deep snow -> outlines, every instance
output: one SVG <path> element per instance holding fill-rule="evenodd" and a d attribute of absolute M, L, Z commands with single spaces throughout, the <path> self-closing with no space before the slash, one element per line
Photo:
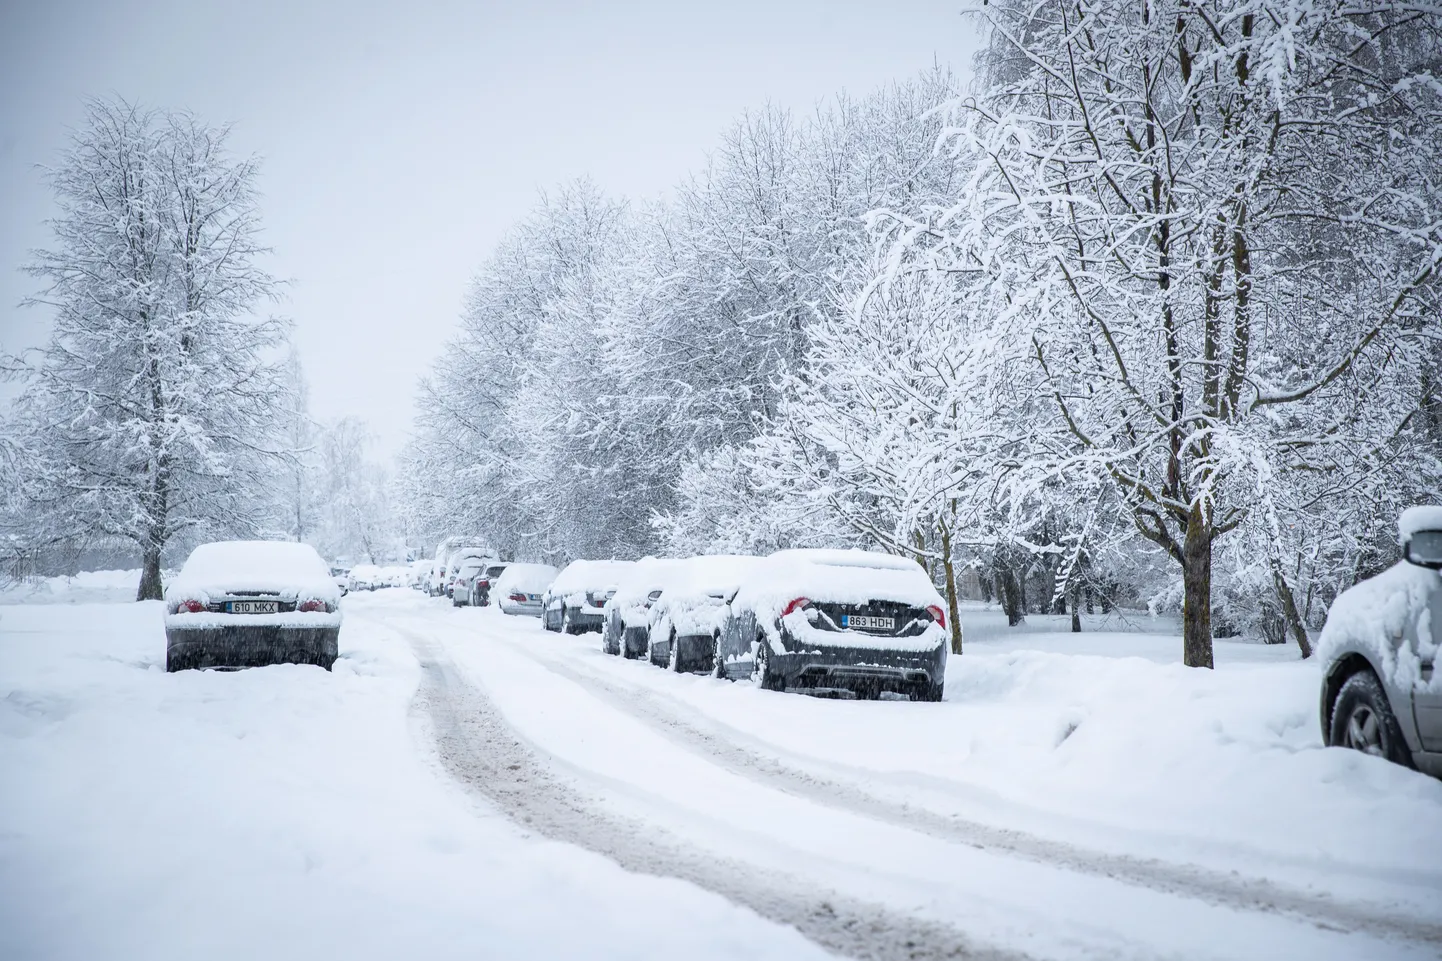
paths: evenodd
<path fill-rule="evenodd" d="M 439 771 L 408 716 L 419 669 L 405 644 L 372 622 L 347 620 L 334 673 L 290 664 L 238 672 L 165 672 L 160 603 L 0 607 L 0 957 L 10 961 L 256 959 L 765 958 L 820 958 L 822 953 L 796 934 L 684 883 L 628 874 L 599 856 L 535 838 L 462 792 Z"/>
<path fill-rule="evenodd" d="M 995 610 L 963 610 L 968 652 L 949 661 L 946 702 L 820 700 L 671 672 L 599 653 L 594 637 L 547 634 L 533 620 L 451 606 L 406 590 L 348 597 L 336 673 L 287 665 L 234 673 L 164 673 L 160 604 L 0 606 L 0 958 L 502 958 L 821 957 L 801 936 L 684 882 L 634 875 L 589 852 L 529 835 L 450 779 L 434 754 L 413 700 L 421 673 L 406 636 L 433 639 L 554 772 L 615 817 L 636 818 L 689 849 L 737 859 L 776 878 L 788 876 L 1040 957 L 1367 958 L 1435 957 L 1439 942 L 1377 940 L 1392 916 L 1423 937 L 1442 937 L 1442 876 L 1426 826 L 1442 822 L 1442 784 L 1375 758 L 1319 745 L 1316 667 L 1290 649 L 1218 642 L 1216 672 L 1182 669 L 1174 624 L 1164 619 L 1091 618 L 1083 635 L 1062 633 L 1063 619 L 1036 617 L 1008 630 Z M 1088 851 L 1124 857 L 1183 883 L 1152 890 L 1086 861 Z M 1255 884 L 1283 884 L 1312 915 L 1240 910 Z M 1022 839 L 1015 858 L 988 841 L 988 826 Z M 1047 844 L 1071 854 L 1065 871 L 1047 861 Z"/>

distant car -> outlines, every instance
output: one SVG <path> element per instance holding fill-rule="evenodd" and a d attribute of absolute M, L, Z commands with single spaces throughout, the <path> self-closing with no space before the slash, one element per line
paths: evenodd
<path fill-rule="evenodd" d="M 380 569 L 375 564 L 356 564 L 349 570 L 349 591 L 373 591 L 379 586 L 381 577 Z"/>
<path fill-rule="evenodd" d="M 285 541 L 230 541 L 197 546 L 166 590 L 167 672 L 196 668 L 240 668 L 283 663 L 314 664 L 329 670 L 337 655 L 341 616 L 339 609 L 340 592 L 324 562 L 310 545 Z"/>
<path fill-rule="evenodd" d="M 346 595 L 349 591 L 349 569 L 342 567 L 330 567 L 330 573 L 342 596 Z"/>
<path fill-rule="evenodd" d="M 452 536 L 443 540 L 437 547 L 431 566 L 431 572 L 425 588 L 432 597 L 448 594 L 455 568 L 453 564 L 448 570 L 447 564 L 457 553 L 464 549 L 470 549 L 475 553 L 496 557 L 495 551 L 490 548 L 484 539 L 472 536 Z"/>
<path fill-rule="evenodd" d="M 711 555 L 685 559 L 670 575 L 664 588 L 647 613 L 648 659 L 654 664 L 667 666 L 674 672 L 713 672 L 715 663 L 715 653 L 727 615 L 727 605 L 737 593 L 742 582 L 762 558 L 750 555 Z"/>
<path fill-rule="evenodd" d="M 492 580 L 503 572 L 506 565 L 491 558 L 467 558 L 461 561 L 454 580 L 451 593 L 453 606 L 486 606 L 489 602 L 490 587 Z"/>
<path fill-rule="evenodd" d="M 741 582 L 721 627 L 716 671 L 725 678 L 744 672 L 757 686 L 770 690 L 793 689 L 876 698 L 883 693 L 910 695 L 914 700 L 941 701 L 949 644 L 942 599 L 923 569 L 913 560 L 870 551 L 798 549 L 777 552 L 757 564 Z"/>
<path fill-rule="evenodd" d="M 491 586 L 491 594 L 502 612 L 509 615 L 524 615 L 540 617 L 542 611 L 542 597 L 558 575 L 557 569 L 549 565 L 530 563 L 511 563 Z"/>
<path fill-rule="evenodd" d="M 660 595 L 669 577 L 677 570 L 682 562 L 676 559 L 646 557 L 636 562 L 618 582 L 615 594 L 606 601 L 603 614 L 602 649 L 606 653 L 632 659 L 642 656 L 648 649 L 648 611 Z"/>
<path fill-rule="evenodd" d="M 470 603 L 469 591 L 471 580 L 477 572 L 484 569 L 488 564 L 494 563 L 498 560 L 489 548 L 458 548 L 447 561 L 447 567 L 445 594 L 451 598 L 454 606 L 462 606 Z"/>
<path fill-rule="evenodd" d="M 1326 745 L 1353 748 L 1442 778 L 1442 675 L 1436 673 L 1442 645 L 1442 506 L 1422 506 L 1405 510 L 1398 521 L 1403 560 L 1389 569 L 1342 592 L 1332 604 L 1318 643 L 1317 655 L 1322 664 L 1321 719 L 1323 740 Z"/>
<path fill-rule="evenodd" d="M 579 560 L 573 562 L 560 572 L 543 596 L 542 625 L 546 630 L 570 633 L 598 630 L 602 627 L 604 605 L 634 562 L 610 560 Z"/>
<path fill-rule="evenodd" d="M 474 606 L 489 606 L 494 584 L 507 568 L 509 564 L 503 563 L 491 563 L 477 576 L 472 578 L 469 588 L 470 603 Z"/>

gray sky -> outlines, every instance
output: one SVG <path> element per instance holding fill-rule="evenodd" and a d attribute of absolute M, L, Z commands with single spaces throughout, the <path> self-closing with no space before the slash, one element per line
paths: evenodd
<path fill-rule="evenodd" d="M 274 273 L 293 281 L 285 304 L 311 384 L 313 413 L 322 418 L 354 413 L 369 421 L 387 451 L 398 449 L 410 426 L 414 387 L 454 327 L 467 280 L 505 230 L 527 212 L 540 189 L 586 174 L 610 193 L 654 197 L 700 166 L 725 127 L 745 110 L 771 102 L 803 111 L 843 88 L 857 93 L 919 71 L 936 60 L 964 69 L 975 41 L 958 12 L 966 0 L 734 0 L 726 3 L 644 2 L 376 2 L 143 0 L 10 2 L 0 2 L 0 348 L 12 351 L 43 341 L 47 320 L 39 310 L 14 307 L 35 285 L 17 270 L 30 248 L 47 243 L 50 201 L 34 165 L 52 161 L 81 112 L 82 96 L 116 94 L 157 107 L 189 108 L 212 122 L 234 122 L 233 148 L 263 156 L 264 218 Z"/>

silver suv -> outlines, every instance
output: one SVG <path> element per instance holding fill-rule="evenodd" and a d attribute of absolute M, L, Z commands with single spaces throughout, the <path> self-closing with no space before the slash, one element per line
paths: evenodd
<path fill-rule="evenodd" d="M 1321 699 L 1322 734 L 1325 744 L 1355 748 L 1442 778 L 1442 673 L 1436 670 L 1442 639 L 1442 507 L 1413 507 L 1402 514 L 1399 525 L 1404 561 L 1342 593 L 1332 605 L 1318 644 L 1324 669 Z"/>

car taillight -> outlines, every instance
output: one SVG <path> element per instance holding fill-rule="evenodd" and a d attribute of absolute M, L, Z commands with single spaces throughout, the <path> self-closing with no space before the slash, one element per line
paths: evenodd
<path fill-rule="evenodd" d="M 810 599 L 803 597 L 799 597 L 794 599 L 786 605 L 782 612 L 782 616 L 786 616 L 793 612 L 804 608 L 811 604 Z"/>
<path fill-rule="evenodd" d="M 489 588 L 491 583 L 487 580 L 481 580 L 477 582 L 477 587 L 484 588 Z"/>
<path fill-rule="evenodd" d="M 204 612 L 207 608 L 199 600 L 189 599 L 180 602 L 177 606 L 177 613 L 181 612 L 196 613 Z"/>
<path fill-rule="evenodd" d="M 316 599 L 310 599 L 300 603 L 296 609 L 301 612 L 326 612 L 328 608 L 327 604 L 323 601 Z"/>
<path fill-rule="evenodd" d="M 514 593 L 509 596 L 509 599 L 516 602 L 521 603 L 525 602 L 527 599 L 526 595 L 521 593 Z"/>
<path fill-rule="evenodd" d="M 941 608 L 933 605 L 934 606 L 928 606 L 927 610 L 937 624 L 944 629 L 946 626 L 945 614 Z"/>

